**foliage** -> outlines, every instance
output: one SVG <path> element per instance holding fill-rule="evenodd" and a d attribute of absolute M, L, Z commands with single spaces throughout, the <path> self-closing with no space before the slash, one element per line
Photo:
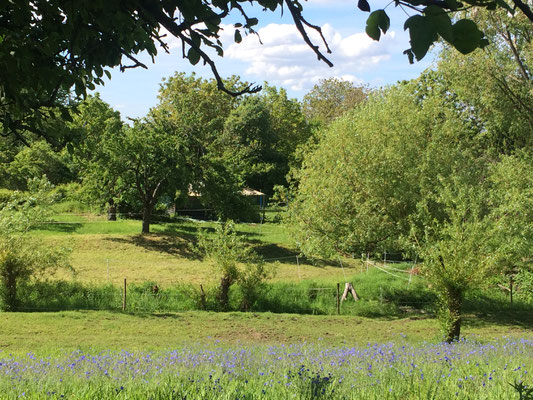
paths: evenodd
<path fill-rule="evenodd" d="M 219 35 L 223 21 L 233 21 L 234 41 L 240 43 L 243 34 L 252 34 L 259 21 L 257 17 L 250 17 L 239 0 L 178 2 L 174 0 L 148 4 L 134 0 L 106 2 L 98 1 L 85 3 L 81 5 L 62 0 L 44 1 L 3 3 L 0 14 L 0 62 L 2 74 L 0 93 L 0 111 L 3 130 L 23 140 L 23 132 L 28 130 L 60 144 L 66 131 L 50 129 L 47 125 L 51 121 L 58 121 L 57 114 L 69 120 L 68 106 L 72 89 L 77 99 L 84 97 L 87 91 L 102 83 L 104 74 L 110 76 L 109 68 L 120 66 L 121 70 L 138 67 L 148 68 L 136 58 L 143 50 L 154 58 L 159 49 L 168 51 L 167 32 L 183 44 L 183 56 L 194 66 L 201 60 L 211 68 L 219 88 L 231 94 L 253 93 L 261 88 L 248 85 L 237 91 L 227 89 L 208 50 L 213 50 L 220 56 L 224 55 Z M 498 6 L 514 12 L 506 1 L 489 1 L 469 0 L 465 3 L 401 0 L 396 5 L 414 10 L 415 14 L 406 20 L 405 27 L 410 33 L 410 48 L 405 51 L 410 60 L 423 58 L 429 48 L 440 37 L 465 54 L 488 43 L 474 22 L 467 18 L 453 20 L 455 12 L 477 6 L 493 10 Z M 249 2 L 271 12 L 286 8 L 303 39 L 323 62 L 333 65 L 311 40 L 309 34 L 316 30 L 326 46 L 326 52 L 330 52 L 319 27 L 310 24 L 303 16 L 303 4 L 298 0 L 256 0 Z M 367 34 L 376 40 L 389 29 L 390 21 L 384 9 L 377 9 L 370 14 L 366 26 Z M 532 22 L 533 16 L 530 6 L 520 0 L 511 1 Z M 365 12 L 371 11 L 368 0 L 359 0 L 358 7 Z"/>
<path fill-rule="evenodd" d="M 448 96 L 473 120 L 478 124 L 480 133 L 475 136 L 473 144 L 495 157 L 499 154 L 511 154 L 520 149 L 530 147 L 532 142 L 533 123 L 531 103 L 533 105 L 533 80 L 530 69 L 533 62 L 532 34 L 533 30 L 532 24 L 519 14 L 512 15 L 502 10 L 492 11 L 475 10 L 471 15 L 484 31 L 491 43 L 485 51 L 473 53 L 467 56 L 461 56 L 447 48 L 442 52 L 437 71 L 448 92 Z"/>
<path fill-rule="evenodd" d="M 240 179 L 247 187 L 260 190 L 270 196 L 275 185 L 287 185 L 286 177 L 290 168 L 296 166 L 298 148 L 306 142 L 310 135 L 310 131 L 301 111 L 298 102 L 287 98 L 286 92 L 267 85 L 262 95 L 251 96 L 243 99 L 235 109 L 230 113 L 225 122 L 224 131 L 217 141 L 222 150 L 221 156 L 228 168 L 237 171 Z"/>
<path fill-rule="evenodd" d="M 39 276 L 45 271 L 49 271 L 61 266 L 68 266 L 66 249 L 51 249 L 42 245 L 33 240 L 28 238 L 27 234 L 30 229 L 47 218 L 48 214 L 47 208 L 53 200 L 50 195 L 50 183 L 44 178 L 39 180 L 35 179 L 28 182 L 28 186 L 30 193 L 25 195 L 15 191 L 11 200 L 0 209 L 0 296 L 2 308 L 7 311 L 16 310 L 18 301 L 17 296 L 17 287 L 20 283 Z"/>
<path fill-rule="evenodd" d="M 300 181 L 299 190 L 291 205 L 291 223 L 294 237 L 304 253 L 331 257 L 339 253 L 359 256 L 363 252 L 374 252 L 394 248 L 397 237 L 408 232 L 408 221 L 404 218 L 413 212 L 419 197 L 418 190 L 420 179 L 417 167 L 421 162 L 428 137 L 428 128 L 435 123 L 432 115 L 417 104 L 408 87 L 397 87 L 381 93 L 376 93 L 356 110 L 335 121 L 323 135 L 315 150 L 305 158 L 302 170 L 296 175 Z"/>
<path fill-rule="evenodd" d="M 97 204 L 101 206 L 106 205 L 110 208 L 116 208 L 116 204 L 122 201 L 125 196 L 125 189 L 119 172 L 123 168 L 115 154 L 116 144 L 124 136 L 123 124 L 119 113 L 113 110 L 108 104 L 101 100 L 98 93 L 96 95 L 87 97 L 78 107 L 78 111 L 70 125 L 72 130 L 77 130 L 82 138 L 75 148 L 71 157 L 71 164 L 83 186 L 83 192 L 88 202 Z"/>
<path fill-rule="evenodd" d="M 211 265 L 221 276 L 218 297 L 219 305 L 223 311 L 229 308 L 229 292 L 232 285 L 238 283 L 242 296 L 241 308 L 248 311 L 257 299 L 258 293 L 264 289 L 264 281 L 270 276 L 270 272 L 261 257 L 257 255 L 251 247 L 246 244 L 242 237 L 237 235 L 233 222 L 229 221 L 218 225 L 214 236 L 201 235 L 198 242 L 197 251 L 210 261 Z"/>
<path fill-rule="evenodd" d="M 369 91 L 363 86 L 354 86 L 351 82 L 340 80 L 336 78 L 329 78 L 323 79 L 317 84 L 304 96 L 302 105 L 304 114 L 308 120 L 322 127 L 329 125 L 334 120 L 355 107 L 366 99 Z"/>
<path fill-rule="evenodd" d="M 477 144 L 480 127 L 459 101 L 430 73 L 416 82 L 393 88 L 369 99 L 364 105 L 334 123 L 305 162 L 301 175 L 300 192 L 291 206 L 296 228 L 294 235 L 304 252 L 321 254 L 330 257 L 336 254 L 356 254 L 394 247 L 423 260 L 423 270 L 440 298 L 442 320 L 447 341 L 456 340 L 460 333 L 460 317 L 465 291 L 480 286 L 490 274 L 528 261 L 531 247 L 530 156 L 513 157 L 496 162 L 492 158 L 494 153 Z"/>
<path fill-rule="evenodd" d="M 33 142 L 29 147 L 22 148 L 13 158 L 10 163 L 3 165 L 6 175 L 3 185 L 12 189 L 21 190 L 27 190 L 26 184 L 29 179 L 35 178 L 39 179 L 44 175 L 55 185 L 68 182 L 73 178 L 72 174 L 68 167 L 65 155 L 53 150 L 49 143 L 42 140 Z"/>

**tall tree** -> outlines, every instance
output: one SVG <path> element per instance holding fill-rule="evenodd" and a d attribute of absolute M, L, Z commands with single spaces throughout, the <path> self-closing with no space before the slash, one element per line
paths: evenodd
<path fill-rule="evenodd" d="M 442 81 L 441 85 L 448 90 L 448 96 L 453 95 L 456 103 L 461 106 L 480 125 L 480 135 L 476 138 L 477 145 L 491 151 L 495 157 L 499 154 L 510 154 L 521 148 L 530 147 L 533 142 L 533 73 L 531 69 L 533 65 L 533 25 L 520 14 L 512 15 L 506 12 L 476 10 L 471 17 L 482 27 L 491 43 L 485 50 L 461 57 L 448 48 L 442 52 L 437 71 Z"/>
<path fill-rule="evenodd" d="M 442 91 L 438 81 L 432 81 L 433 73 L 419 81 L 395 87 L 371 97 L 363 106 L 337 120 L 325 134 L 315 150 L 305 160 L 298 194 L 291 210 L 295 228 L 293 234 L 304 252 L 329 256 L 387 249 L 393 246 L 406 253 L 416 254 L 423 263 L 423 271 L 439 297 L 439 314 L 446 340 L 450 342 L 459 338 L 461 325 L 461 308 L 466 291 L 483 284 L 491 273 L 502 270 L 529 257 L 532 240 L 529 192 L 531 174 L 527 171 L 531 158 L 510 159 L 503 163 L 494 159 L 491 152 L 476 144 L 480 126 L 448 90 Z M 515 167 L 518 174 L 510 173 Z"/>
<path fill-rule="evenodd" d="M 123 141 L 124 127 L 119 113 L 111 108 L 108 104 L 101 100 L 98 93 L 94 96 L 90 96 L 80 104 L 71 124 L 71 129 L 77 132 L 81 138 L 72 155 L 72 166 L 76 171 L 83 184 L 86 193 L 91 201 L 108 207 L 108 218 L 116 221 L 116 206 L 125 190 L 122 180 L 121 173 L 123 166 L 115 155 L 116 148 L 115 143 Z"/>
<path fill-rule="evenodd" d="M 351 110 L 366 99 L 368 94 L 368 89 L 363 86 L 355 86 L 350 82 L 341 80 L 337 78 L 327 78 L 322 80 L 311 89 L 303 98 L 303 111 L 308 121 L 312 122 L 322 127 L 329 125 L 332 121 L 348 111 Z"/>
<path fill-rule="evenodd" d="M 240 219 L 248 208 L 247 203 L 240 193 L 243 187 L 243 182 L 239 175 L 238 168 L 225 162 L 219 140 L 224 130 L 225 121 L 238 103 L 237 99 L 218 90 L 216 81 L 199 78 L 194 75 L 186 76 L 182 73 L 177 73 L 162 85 L 159 95 L 159 104 L 151 113 L 159 119 L 167 122 L 170 132 L 181 140 L 191 190 L 200 195 L 200 200 L 206 208 L 214 209 L 216 215 L 220 218 Z M 247 86 L 236 77 L 224 82 L 228 88 L 237 88 Z"/>
<path fill-rule="evenodd" d="M 165 121 L 154 119 L 149 119 L 144 121 L 136 121 L 132 127 L 126 127 L 123 136 L 113 144 L 113 150 L 114 163 L 121 165 L 120 173 L 122 180 L 122 185 L 134 189 L 142 205 L 142 234 L 150 233 L 150 226 L 153 211 L 161 194 L 168 192 L 173 198 L 177 189 L 183 190 L 185 182 L 183 166 L 182 144 L 179 137 L 173 135 Z"/>
<path fill-rule="evenodd" d="M 242 100 L 238 106 L 233 110 L 225 121 L 224 132 L 217 141 L 223 151 L 222 156 L 230 169 L 232 165 L 238 170 L 244 185 L 260 190 L 271 196 L 275 185 L 287 185 L 287 175 L 292 165 L 297 165 L 298 149 L 310 138 L 310 130 L 301 112 L 298 102 L 288 98 L 286 92 L 267 85 L 264 92 L 260 95 L 251 96 Z"/>

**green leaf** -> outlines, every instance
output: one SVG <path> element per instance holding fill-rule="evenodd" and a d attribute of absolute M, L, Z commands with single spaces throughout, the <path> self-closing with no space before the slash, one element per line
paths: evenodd
<path fill-rule="evenodd" d="M 483 37 L 483 33 L 479 30 L 476 24 L 471 20 L 463 19 L 458 21 L 452 26 L 453 34 L 454 39 L 452 43 L 457 50 L 463 54 L 467 54 L 473 51 L 480 46 L 480 42 Z"/>
<path fill-rule="evenodd" d="M 187 57 L 192 65 L 196 65 L 199 62 L 200 58 L 200 54 L 197 50 L 192 47 L 191 46 L 188 51 Z"/>
<path fill-rule="evenodd" d="M 453 38 L 452 23 L 449 15 L 440 7 L 434 5 L 430 5 L 424 9 L 424 13 L 428 22 L 432 25 L 438 34 L 445 40 L 450 43 L 453 43 Z"/>
<path fill-rule="evenodd" d="M 390 26 L 390 19 L 384 10 L 380 9 L 375 11 L 370 14 L 367 20 L 366 25 L 366 32 L 368 36 L 377 41 L 379 41 L 381 34 L 381 32 L 386 33 Z"/>
<path fill-rule="evenodd" d="M 104 72 L 108 79 L 111 79 L 111 75 L 110 71 L 106 70 L 104 70 Z"/>
<path fill-rule="evenodd" d="M 371 9 L 369 4 L 367 0 L 359 0 L 357 5 L 359 9 L 365 12 L 370 12 Z"/>
<path fill-rule="evenodd" d="M 484 38 L 480 40 L 479 44 L 479 48 L 483 48 L 489 45 L 490 43 L 488 39 Z"/>
<path fill-rule="evenodd" d="M 509 5 L 505 0 L 495 0 L 498 6 L 502 7 L 503 8 L 513 15 L 514 15 L 515 12 Z"/>
<path fill-rule="evenodd" d="M 450 10 L 455 11 L 459 8 L 459 2 L 458 4 L 457 0 L 445 0 L 445 1 L 448 6 Z"/>
<path fill-rule="evenodd" d="M 407 55 L 408 59 L 409 59 L 409 63 L 412 64 L 414 63 L 414 55 L 411 49 L 408 49 L 404 51 L 403 54 Z"/>
<path fill-rule="evenodd" d="M 422 59 L 426 55 L 429 48 L 438 38 L 435 28 L 427 18 L 427 17 L 420 15 L 415 15 L 406 20 L 404 25 L 404 29 L 409 29 L 411 49 L 418 61 Z"/>
<path fill-rule="evenodd" d="M 242 37 L 240 32 L 237 28 L 237 30 L 235 30 L 234 39 L 236 43 L 241 43 L 242 41 Z"/>

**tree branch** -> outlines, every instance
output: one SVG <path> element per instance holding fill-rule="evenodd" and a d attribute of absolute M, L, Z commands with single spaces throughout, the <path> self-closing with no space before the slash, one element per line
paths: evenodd
<path fill-rule="evenodd" d="M 315 30 L 319 33 L 325 44 L 328 53 L 332 53 L 328 46 L 323 36 L 320 28 L 312 25 L 306 22 L 301 13 L 293 3 L 292 0 L 284 0 L 293 18 L 296 27 L 299 32 L 307 45 L 314 51 L 317 56 L 318 60 L 324 61 L 329 67 L 333 67 L 333 63 L 329 59 L 324 56 L 317 46 L 312 43 L 303 25 L 304 24 Z"/>
<path fill-rule="evenodd" d="M 526 16 L 533 24 L 533 12 L 529 6 L 520 0 L 512 0 L 512 1 Z"/>

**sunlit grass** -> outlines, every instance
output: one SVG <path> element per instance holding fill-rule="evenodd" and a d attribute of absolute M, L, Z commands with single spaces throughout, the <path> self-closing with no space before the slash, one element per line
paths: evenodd
<path fill-rule="evenodd" d="M 33 351 L 25 355 L 14 356 L 0 353 L 0 398 L 27 398 L 60 397 L 90 399 L 96 398 L 211 399 L 450 399 L 507 399 L 518 398 L 518 393 L 509 383 L 531 386 L 530 370 L 533 358 L 533 342 L 529 337 L 482 343 L 472 340 L 451 344 L 376 343 L 372 341 L 365 345 L 346 343 L 336 346 L 326 341 L 288 345 L 230 345 L 216 342 L 208 345 L 192 342 L 185 346 L 176 346 L 166 350 L 151 352 L 144 350 L 99 351 L 90 349 L 44 355 Z"/>
<path fill-rule="evenodd" d="M 216 278 L 211 268 L 191 252 L 191 246 L 201 230 L 213 231 L 217 222 L 186 221 L 166 222 L 152 225 L 150 235 L 140 235 L 141 221 L 122 219 L 115 222 L 106 220 L 105 216 L 60 214 L 53 217 L 53 223 L 42 225 L 31 233 L 50 245 L 72 248 L 71 263 L 75 271 L 75 276 L 69 271 L 57 271 L 56 278 L 74 280 L 87 283 L 110 283 L 120 285 L 125 277 L 132 283 L 150 281 L 165 286 L 186 283 L 210 285 Z M 276 271 L 273 281 L 299 281 L 324 278 L 339 280 L 361 268 L 357 261 L 345 260 L 342 266 L 338 263 L 327 264 L 313 263 L 305 258 L 297 257 L 298 253 L 293 247 L 282 224 L 237 224 L 237 232 L 246 238 Z"/>

